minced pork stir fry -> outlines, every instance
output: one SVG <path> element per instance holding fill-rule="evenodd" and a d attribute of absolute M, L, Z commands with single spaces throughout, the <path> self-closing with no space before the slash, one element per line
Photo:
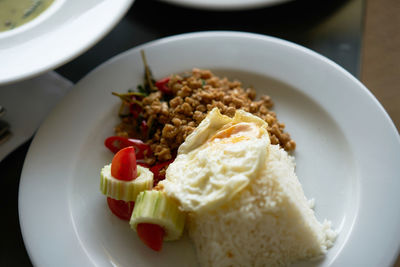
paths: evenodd
<path fill-rule="evenodd" d="M 293 151 L 297 144 L 291 139 L 289 134 L 284 131 L 285 125 L 277 120 L 276 114 L 271 110 L 273 103 L 270 97 L 265 95 L 256 100 L 256 94 L 254 88 L 243 88 L 240 81 L 231 81 L 226 78 L 217 77 L 209 70 L 194 69 L 189 73 L 181 75 L 173 75 L 154 82 L 144 57 L 146 74 L 144 86 L 138 86 L 139 92 L 129 92 L 125 94 L 112 93 L 121 98 L 122 102 L 120 110 L 121 123 L 115 129 L 115 133 L 119 136 L 140 139 L 151 146 L 153 153 L 144 160 L 150 165 L 156 162 L 163 162 L 174 158 L 178 148 L 189 134 L 193 131 L 214 107 L 218 107 L 222 114 L 232 117 L 238 108 L 260 117 L 268 123 L 268 130 L 272 144 L 278 144 L 287 151 Z"/>

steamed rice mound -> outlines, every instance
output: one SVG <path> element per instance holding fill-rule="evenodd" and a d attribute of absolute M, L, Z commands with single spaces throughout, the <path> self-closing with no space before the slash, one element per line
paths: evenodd
<path fill-rule="evenodd" d="M 294 159 L 276 145 L 270 145 L 266 165 L 260 171 L 259 177 L 233 198 L 233 200 L 215 210 L 203 213 L 192 213 L 189 218 L 189 233 L 195 245 L 199 261 L 202 266 L 244 266 L 286 266 L 299 260 L 317 258 L 324 255 L 328 248 L 332 246 L 337 234 L 331 228 L 330 222 L 325 220 L 322 224 L 317 221 L 313 211 L 310 207 L 310 203 L 305 197 L 301 186 L 294 171 L 295 167 Z"/>

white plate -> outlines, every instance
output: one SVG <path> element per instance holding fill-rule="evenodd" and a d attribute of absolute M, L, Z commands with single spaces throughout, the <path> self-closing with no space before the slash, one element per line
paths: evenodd
<path fill-rule="evenodd" d="M 115 26 L 132 4 L 134 0 L 87 0 L 83 1 L 77 0 L 55 0 L 53 4 L 38 17 L 30 22 L 12 30 L 0 33 L 0 85 L 31 77 L 55 68 L 80 55 L 101 39 Z"/>
<path fill-rule="evenodd" d="M 0 161 L 24 142 L 31 138 L 42 122 L 50 112 L 62 98 L 65 94 L 74 84 L 55 72 L 51 71 L 46 74 L 24 81 L 5 86 L 0 86 L 0 94 L 1 104 L 7 111 L 4 117 L 0 118 L 10 124 L 11 135 L 6 142 L 0 144 Z M 29 120 L 27 120 L 27 111 L 29 111 Z"/>
<path fill-rule="evenodd" d="M 123 91 L 142 83 L 143 69 L 139 49 L 145 49 L 148 61 L 156 78 L 198 67 L 213 69 L 215 73 L 242 80 L 245 85 L 254 85 L 258 92 L 271 95 L 276 104 L 276 113 L 298 144 L 295 155 L 297 160 L 297 172 L 307 197 L 316 199 L 316 215 L 321 220 L 328 218 L 340 233 L 334 247 L 330 249 L 325 259 L 316 263 L 307 263 L 303 266 L 389 266 L 395 258 L 400 244 L 399 180 L 400 138 L 388 115 L 373 96 L 359 81 L 333 62 L 303 47 L 278 39 L 254 34 L 233 32 L 205 32 L 175 36 L 150 43 L 123 53 L 97 68 L 75 86 L 42 125 L 31 145 L 23 170 L 19 195 L 20 222 L 26 246 L 34 265 L 42 266 L 194 266 L 195 254 L 188 240 L 167 243 L 161 253 L 155 253 L 142 244 L 126 223 L 109 213 L 104 196 L 99 191 L 99 173 L 102 166 L 111 161 L 112 155 L 103 145 L 104 138 L 113 134 L 113 127 L 118 122 L 117 113 L 120 100 L 111 95 L 111 91 Z"/>
<path fill-rule="evenodd" d="M 210 10 L 226 11 L 227 10 L 245 10 L 250 9 L 259 8 L 281 4 L 292 0 L 160 0 L 162 1 L 181 6 L 185 7 L 201 9 Z"/>

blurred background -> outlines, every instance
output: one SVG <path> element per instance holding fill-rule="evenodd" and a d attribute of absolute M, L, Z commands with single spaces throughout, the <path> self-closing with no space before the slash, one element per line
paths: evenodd
<path fill-rule="evenodd" d="M 364 83 L 382 104 L 389 114 L 399 130 L 400 122 L 400 0 L 292 0 L 279 5 L 249 10 L 225 11 L 202 10 L 192 9 L 154 0 L 136 0 L 124 17 L 108 35 L 82 55 L 55 70 L 56 73 L 75 83 L 100 64 L 112 57 L 135 46 L 163 37 L 189 32 L 215 30 L 230 30 L 252 32 L 278 37 L 307 47 L 327 57 L 340 65 Z M 0 162 L 1 185 L 3 189 L 1 210 L 2 218 L 1 226 L 2 232 L 0 255 L 0 266 L 32 266 L 24 246 L 19 226 L 17 201 L 19 180 L 25 156 L 32 138 L 28 139 Z M 395 266 L 400 266 L 399 260 Z"/>

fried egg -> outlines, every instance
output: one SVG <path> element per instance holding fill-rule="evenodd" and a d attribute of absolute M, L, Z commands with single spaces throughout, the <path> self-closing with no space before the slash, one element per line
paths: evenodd
<path fill-rule="evenodd" d="M 168 168 L 166 172 L 166 179 L 160 183 L 166 193 L 180 201 L 182 210 L 190 212 L 199 212 L 212 210 L 231 200 L 234 196 L 246 187 L 251 181 L 257 177 L 259 171 L 267 158 L 270 141 L 267 129 L 267 123 L 261 119 L 251 114 L 241 110 L 236 111 L 235 116 L 231 118 L 220 113 L 218 109 L 214 108 L 193 132 L 188 136 L 183 144 L 179 147 L 177 158 Z"/>

